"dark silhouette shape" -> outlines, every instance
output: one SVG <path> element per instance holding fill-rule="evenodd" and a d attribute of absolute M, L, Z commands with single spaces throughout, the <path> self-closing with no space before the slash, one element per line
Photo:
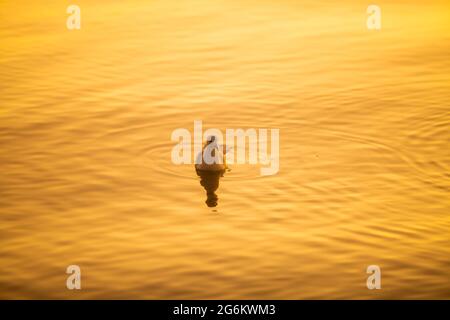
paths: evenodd
<path fill-rule="evenodd" d="M 220 177 L 221 178 L 226 170 L 218 171 L 212 171 L 196 170 L 197 174 L 200 178 L 200 183 L 206 191 L 207 197 L 206 203 L 208 207 L 217 207 L 218 198 L 217 194 L 214 192 L 218 189 Z"/>

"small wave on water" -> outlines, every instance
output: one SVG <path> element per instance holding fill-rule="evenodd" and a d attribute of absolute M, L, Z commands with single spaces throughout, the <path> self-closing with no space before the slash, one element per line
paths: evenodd
<path fill-rule="evenodd" d="M 391 162 L 386 162 L 386 169 L 390 166 L 393 161 L 400 161 L 407 165 L 414 173 L 413 177 L 433 188 L 448 190 L 448 184 L 447 184 L 450 159 L 450 153 L 446 154 L 442 152 L 447 146 L 446 136 L 448 132 L 449 123 L 444 121 L 438 123 L 430 121 L 421 127 L 417 127 L 408 135 L 408 139 L 404 141 L 400 144 L 395 142 L 383 141 L 376 137 L 357 135 L 340 131 L 309 127 L 305 127 L 305 130 L 311 130 L 318 139 L 326 141 L 335 141 L 338 143 L 356 143 L 368 151 L 379 157 L 391 159 Z"/>

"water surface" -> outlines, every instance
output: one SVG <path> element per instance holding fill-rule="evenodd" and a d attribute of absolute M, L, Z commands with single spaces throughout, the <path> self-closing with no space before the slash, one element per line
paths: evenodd
<path fill-rule="evenodd" d="M 171 0 L 87 1 L 77 1 L 82 13 L 82 30 L 68 31 L 65 25 L 67 1 L 1 1 L 0 6 L 0 184 L 0 298 L 32 298 L 271 299 L 450 298 L 450 222 L 449 209 L 450 41 L 449 4 L 445 1 L 377 1 L 382 10 L 382 31 L 369 31 L 366 27 L 366 1 L 243 1 Z M 216 207 L 206 206 L 207 194 L 192 165 L 176 166 L 171 163 L 171 132 L 178 127 L 193 130 L 193 120 L 202 120 L 205 128 L 280 128 L 280 171 L 276 176 L 260 177 L 258 166 L 234 165 L 218 182 Z M 82 267 L 82 289 L 79 293 L 65 289 L 66 269 L 72 263 Z M 374 263 L 382 268 L 382 290 L 367 290 L 365 269 Z"/>

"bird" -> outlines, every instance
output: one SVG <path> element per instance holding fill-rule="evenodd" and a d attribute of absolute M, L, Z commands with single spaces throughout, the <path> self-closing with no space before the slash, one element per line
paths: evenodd
<path fill-rule="evenodd" d="M 221 151 L 224 149 L 226 150 L 226 148 L 219 148 L 217 144 L 217 140 L 215 136 L 209 136 L 206 142 L 203 147 L 201 152 L 199 152 L 197 156 L 197 160 L 195 166 L 196 171 L 203 171 L 224 172 L 227 168 L 224 153 Z M 207 163 L 205 160 L 205 152 L 212 157 L 211 161 L 207 161 L 213 163 Z"/>

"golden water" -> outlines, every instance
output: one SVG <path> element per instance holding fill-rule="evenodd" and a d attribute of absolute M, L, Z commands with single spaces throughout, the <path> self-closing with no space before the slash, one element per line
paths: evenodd
<path fill-rule="evenodd" d="M 66 1 L 29 1 L 0 1 L 0 298 L 249 298 L 262 299 L 345 298 L 450 298 L 449 142 L 450 110 L 450 3 L 446 1 L 376 1 L 382 10 L 382 31 L 370 31 L 366 29 L 367 1 L 243 0 L 185 0 L 73 1 L 81 7 L 81 30 L 66 30 Z M 193 129 L 193 120 L 202 120 L 205 128 L 280 128 L 280 173 L 261 178 L 257 167 L 234 165 L 219 181 L 217 208 L 206 206 L 206 193 L 192 166 L 174 166 L 170 159 L 172 131 L 177 128 Z M 67 291 L 65 268 L 73 263 L 82 267 L 82 291 Z M 382 271 L 382 290 L 366 289 L 366 266 L 379 265 Z"/>

